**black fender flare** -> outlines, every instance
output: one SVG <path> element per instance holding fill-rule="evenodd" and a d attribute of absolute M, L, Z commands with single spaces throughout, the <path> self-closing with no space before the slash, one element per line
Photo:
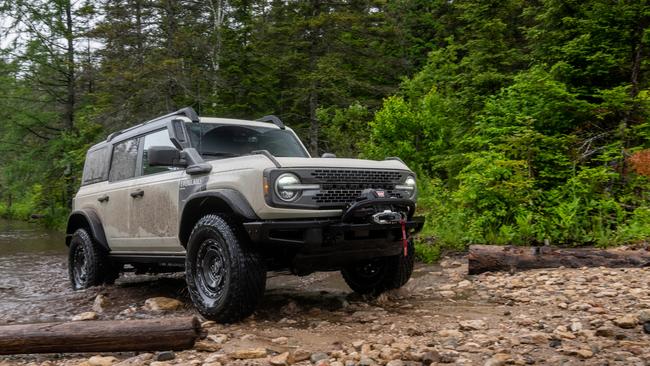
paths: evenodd
<path fill-rule="evenodd" d="M 108 251 L 110 251 L 102 223 L 96 211 L 92 209 L 87 208 L 73 211 L 69 216 L 66 231 L 66 245 L 69 246 L 71 238 L 76 230 L 81 227 L 89 228 L 91 237 L 102 247 Z"/>
<path fill-rule="evenodd" d="M 182 204 L 181 213 L 179 221 L 179 238 L 183 246 L 185 246 L 194 224 L 200 217 L 203 204 L 211 200 L 213 204 L 216 203 L 218 208 L 226 212 L 230 211 L 243 219 L 248 221 L 259 220 L 259 218 L 243 194 L 235 189 L 224 188 L 222 189 L 216 189 L 197 192 L 189 196 Z"/>

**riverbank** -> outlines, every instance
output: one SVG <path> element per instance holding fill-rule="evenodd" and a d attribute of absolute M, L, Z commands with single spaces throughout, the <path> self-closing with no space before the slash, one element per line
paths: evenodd
<path fill-rule="evenodd" d="M 502 273 L 467 276 L 466 258 L 445 258 L 439 266 L 419 265 L 411 281 L 402 289 L 371 300 L 350 293 L 337 273 L 320 273 L 306 277 L 276 275 L 268 279 L 269 288 L 259 309 L 254 316 L 241 323 L 226 325 L 204 323 L 208 337 L 193 350 L 172 353 L 131 354 L 106 354 L 101 359 L 92 355 L 38 355 L 5 357 L 0 365 L 98 365 L 102 363 L 125 365 L 223 365 L 316 364 L 321 366 L 435 364 L 482 365 L 529 364 L 554 365 L 647 365 L 650 360 L 650 334 L 644 332 L 644 323 L 650 316 L 650 268 L 626 269 L 595 268 L 540 270 L 512 274 Z M 183 278 L 178 276 L 150 277 L 125 276 L 116 285 L 75 292 L 75 313 L 62 313 L 58 318 L 70 320 L 76 313 L 91 311 L 97 295 L 105 296 L 104 308 L 96 314 L 99 319 L 117 319 L 165 317 L 195 314 L 185 292 Z M 144 306 L 146 299 L 156 296 L 175 298 L 184 304 L 180 309 L 171 311 L 147 311 Z M 12 321 L 18 322 L 28 319 L 28 313 Z"/>

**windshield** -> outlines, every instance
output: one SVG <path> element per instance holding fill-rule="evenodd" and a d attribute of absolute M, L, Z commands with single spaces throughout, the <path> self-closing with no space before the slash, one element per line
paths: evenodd
<path fill-rule="evenodd" d="M 191 143 L 205 159 L 217 159 L 245 155 L 257 150 L 268 150 L 274 157 L 308 157 L 307 153 L 294 134 L 288 130 L 280 130 L 276 128 L 222 124 L 200 123 L 190 123 L 188 127 Z"/>

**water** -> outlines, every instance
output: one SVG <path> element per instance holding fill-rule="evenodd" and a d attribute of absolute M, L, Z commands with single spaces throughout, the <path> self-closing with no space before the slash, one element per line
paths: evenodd
<path fill-rule="evenodd" d="M 101 293 L 109 299 L 110 305 L 99 317 L 103 319 L 117 316 L 119 312 L 130 307 L 140 308 L 148 297 L 163 296 L 177 298 L 190 305 L 183 274 L 145 275 L 123 274 L 115 285 L 95 287 L 79 291 L 72 291 L 68 277 L 67 268 L 67 250 L 64 233 L 46 230 L 36 224 L 14 221 L 0 220 L 0 324 L 26 323 L 70 320 L 72 316 L 91 309 L 95 296 Z M 266 306 L 259 310 L 263 312 L 277 313 L 278 308 L 295 296 L 308 298 L 313 297 L 327 304 L 327 299 L 323 299 L 320 291 L 327 290 L 335 293 L 348 290 L 338 274 L 326 273 L 319 273 L 306 277 L 300 277 L 270 274 L 267 283 Z M 187 306 L 183 311 L 177 312 L 177 315 L 193 313 L 193 307 Z"/>
<path fill-rule="evenodd" d="M 58 318 L 58 314 L 72 306 L 65 299 L 73 294 L 67 281 L 66 248 L 63 233 L 44 229 L 37 225 L 18 221 L 0 220 L 0 324 L 12 323 L 25 318 L 30 319 L 37 318 L 45 321 Z"/>
<path fill-rule="evenodd" d="M 0 324 L 27 323 L 70 320 L 73 315 L 90 310 L 96 295 L 101 294 L 108 298 L 109 304 L 100 315 L 100 319 L 120 318 L 124 309 L 139 309 L 132 317 L 148 317 L 152 315 L 140 310 L 148 297 L 162 296 L 176 298 L 186 303 L 185 309 L 175 312 L 177 316 L 195 314 L 188 295 L 183 274 L 145 275 L 123 274 L 114 285 L 100 286 L 78 291 L 71 290 L 67 269 L 67 250 L 64 233 L 46 230 L 35 224 L 14 221 L 0 220 Z M 257 314 L 258 319 L 278 320 L 284 316 L 279 310 L 290 301 L 295 301 L 305 307 L 338 308 L 351 293 L 338 272 L 321 272 L 304 277 L 293 276 L 277 273 L 268 273 L 266 294 L 260 303 Z M 431 281 L 437 282 L 437 276 L 423 276 L 435 268 L 419 265 L 413 276 L 417 287 L 433 286 Z"/>

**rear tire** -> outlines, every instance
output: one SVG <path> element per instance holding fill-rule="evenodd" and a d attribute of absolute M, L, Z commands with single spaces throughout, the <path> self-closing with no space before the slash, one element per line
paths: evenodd
<path fill-rule="evenodd" d="M 399 288 L 406 284 L 412 275 L 414 264 L 414 247 L 413 243 L 410 239 L 408 243 L 407 257 L 402 253 L 396 256 L 375 258 L 356 263 L 341 270 L 341 273 L 345 281 L 352 290 L 360 294 L 376 296 L 386 291 Z"/>
<path fill-rule="evenodd" d="M 186 260 L 186 280 L 190 296 L 197 309 L 205 318 L 222 323 L 236 322 L 252 314 L 264 293 L 266 281 L 266 272 L 260 253 L 251 246 L 241 229 L 240 225 L 224 216 L 212 214 L 203 217 L 198 221 L 193 230 L 188 241 Z"/>
<path fill-rule="evenodd" d="M 73 290 L 79 290 L 107 283 L 112 284 L 119 275 L 119 271 L 110 261 L 105 250 L 96 243 L 84 228 L 79 228 L 74 233 L 71 238 L 69 249 L 68 262 L 68 271 Z"/>

